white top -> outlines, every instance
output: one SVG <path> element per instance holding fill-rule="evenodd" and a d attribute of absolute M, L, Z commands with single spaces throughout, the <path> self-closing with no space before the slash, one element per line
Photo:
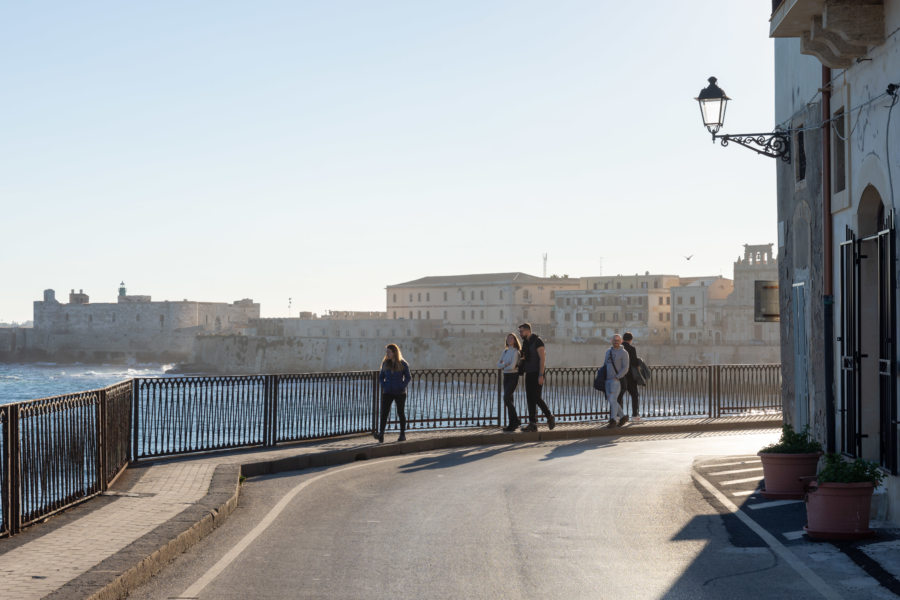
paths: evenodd
<path fill-rule="evenodd" d="M 519 357 L 519 351 L 514 348 L 506 348 L 497 363 L 498 368 L 503 369 L 504 373 L 517 373 L 517 364 Z"/>

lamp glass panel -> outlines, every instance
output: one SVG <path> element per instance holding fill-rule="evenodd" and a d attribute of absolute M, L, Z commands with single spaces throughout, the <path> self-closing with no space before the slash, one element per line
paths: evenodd
<path fill-rule="evenodd" d="M 700 104 L 703 121 L 705 126 L 721 126 L 724 115 L 725 102 L 721 99 L 716 98 L 710 99 L 699 100 Z"/>

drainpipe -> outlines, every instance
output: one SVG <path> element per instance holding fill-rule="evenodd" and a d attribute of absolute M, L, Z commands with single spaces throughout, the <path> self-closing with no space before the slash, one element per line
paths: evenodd
<path fill-rule="evenodd" d="M 825 359 L 824 369 L 826 412 L 826 448 L 828 452 L 836 452 L 836 420 L 834 366 L 834 352 L 835 348 L 834 327 L 833 264 L 833 236 L 831 202 L 831 145 L 830 126 L 831 68 L 822 65 L 822 159 L 823 255 L 824 263 L 823 292 Z"/>

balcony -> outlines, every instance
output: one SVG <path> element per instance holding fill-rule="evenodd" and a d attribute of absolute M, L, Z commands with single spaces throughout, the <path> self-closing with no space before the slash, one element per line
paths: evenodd
<path fill-rule="evenodd" d="M 852 65 L 856 59 L 865 57 L 870 47 L 884 43 L 884 0 L 773 0 L 773 11 L 770 20 L 770 37 L 801 37 L 801 53 L 816 57 L 823 65 L 832 68 L 846 68 Z"/>

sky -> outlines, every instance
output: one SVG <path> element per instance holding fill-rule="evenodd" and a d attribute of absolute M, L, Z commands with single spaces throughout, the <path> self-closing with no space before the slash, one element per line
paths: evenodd
<path fill-rule="evenodd" d="M 31 320 L 33 303 L 49 287 L 65 303 L 70 289 L 83 289 L 94 302 L 114 302 L 121 280 L 130 294 L 151 295 L 154 300 L 257 301 L 264 317 L 287 317 L 302 311 L 385 310 L 385 287 L 427 276 L 519 271 L 541 276 L 547 254 L 547 275 L 589 276 L 644 273 L 729 276 L 744 244 L 777 244 L 775 161 L 740 147 L 713 145 L 694 99 L 712 74 L 731 98 L 723 133 L 769 132 L 774 126 L 773 41 L 768 38 L 769 3 L 754 0 L 622 1 L 597 0 L 165 1 L 0 2 L 0 323 Z"/>

